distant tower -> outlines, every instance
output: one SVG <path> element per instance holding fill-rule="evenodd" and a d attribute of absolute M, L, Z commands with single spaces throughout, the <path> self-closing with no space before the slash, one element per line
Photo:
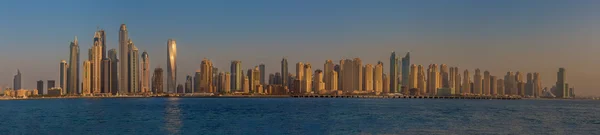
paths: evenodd
<path fill-rule="evenodd" d="M 383 92 L 383 62 L 379 61 L 375 67 L 374 72 L 374 89 L 377 94 L 378 92 L 378 94 Z"/>
<path fill-rule="evenodd" d="M 66 90 L 68 95 L 75 95 L 79 93 L 79 61 L 80 51 L 79 49 L 77 37 L 75 37 L 74 41 L 70 43 L 70 54 L 68 74 L 67 81 L 67 88 Z"/>
<path fill-rule="evenodd" d="M 533 73 L 533 85 L 534 89 L 535 97 L 540 97 L 542 95 L 542 91 L 541 78 L 539 73 L 538 72 L 534 72 L 536 73 Z"/>
<path fill-rule="evenodd" d="M 506 94 L 505 91 L 505 83 L 503 79 L 498 79 L 496 85 L 497 83 L 497 94 L 495 95 L 501 95 L 501 96 Z"/>
<path fill-rule="evenodd" d="M 470 94 L 471 92 L 470 83 L 471 83 L 470 79 L 470 75 L 468 70 L 465 70 L 463 74 L 464 78 L 463 79 L 462 90 L 462 94 Z"/>
<path fill-rule="evenodd" d="M 435 64 L 430 64 L 428 70 L 428 87 L 427 85 L 428 91 L 426 92 L 430 95 L 437 95 L 437 89 L 440 88 L 441 84 L 440 86 L 441 79 L 440 78 L 440 74 L 438 71 L 438 66 Z"/>
<path fill-rule="evenodd" d="M 337 79 L 341 80 L 341 87 L 340 89 L 345 93 L 351 93 L 355 90 L 353 83 L 354 85 L 353 79 L 354 81 L 354 75 L 355 71 L 353 67 L 354 67 L 353 61 L 349 59 L 347 59 L 340 62 L 341 66 L 340 71 L 341 71 L 341 75 L 338 76 L 341 76 Z"/>
<path fill-rule="evenodd" d="M 240 90 L 242 89 L 242 85 L 243 81 L 241 65 L 241 61 L 237 60 L 231 62 L 231 66 L 230 70 L 231 74 L 231 87 L 229 87 L 233 90 Z"/>
<path fill-rule="evenodd" d="M 447 65 L 445 64 L 441 64 L 440 67 L 440 81 L 441 79 L 440 83 L 442 84 L 440 84 L 442 88 L 448 88 L 450 87 L 449 76 L 450 78 L 449 74 L 449 70 Z"/>
<path fill-rule="evenodd" d="M 91 93 L 97 94 L 101 93 L 101 87 L 102 77 L 101 73 L 102 57 L 103 53 L 102 52 L 102 41 L 96 39 L 100 38 L 100 33 L 96 31 L 94 38 L 94 42 L 92 47 L 90 50 L 91 53 L 88 55 L 90 56 L 89 60 L 91 65 L 91 85 L 90 87 Z"/>
<path fill-rule="evenodd" d="M 490 91 L 490 95 L 497 95 L 497 77 L 495 76 L 490 76 L 490 78 L 489 83 L 490 83 L 489 87 Z"/>
<path fill-rule="evenodd" d="M 404 93 L 408 93 L 408 90 L 412 87 L 409 85 L 410 81 L 410 71 L 411 73 L 410 66 L 411 66 L 410 61 L 410 52 L 407 52 L 406 56 L 401 59 L 402 61 L 402 86 L 405 88 L 402 90 L 406 92 Z"/>
<path fill-rule="evenodd" d="M 21 80 L 21 74 L 20 70 L 17 70 L 17 74 L 14 76 L 13 83 L 13 88 L 14 90 L 18 90 L 22 89 Z"/>
<path fill-rule="evenodd" d="M 161 68 L 155 68 L 154 73 L 152 79 L 153 83 L 152 84 L 152 92 L 155 94 L 160 94 L 164 93 L 163 88 L 164 88 L 163 81 L 163 69 Z"/>
<path fill-rule="evenodd" d="M 150 61 L 148 53 L 145 50 L 142 54 L 141 73 L 141 91 L 142 93 L 146 93 L 150 92 Z"/>
<path fill-rule="evenodd" d="M 130 49 L 129 42 L 128 31 L 125 24 L 121 24 L 119 32 L 119 49 L 120 53 L 119 60 L 119 84 L 119 89 L 118 93 L 123 94 L 124 94 L 128 93 L 129 89 L 129 85 L 127 84 L 131 83 L 128 81 L 129 77 L 130 74 L 128 73 L 129 69 L 129 57 L 129 53 L 128 53 Z"/>
<path fill-rule="evenodd" d="M 303 70 L 304 69 L 303 73 L 304 73 L 303 77 L 302 82 L 303 93 L 311 93 L 312 91 L 312 78 L 313 80 L 312 73 L 312 67 L 310 63 L 306 63 L 305 62 Z"/>
<path fill-rule="evenodd" d="M 527 96 L 531 96 L 531 97 L 535 96 L 533 86 L 534 86 L 533 81 L 533 73 L 527 73 L 526 78 L 525 91 L 525 95 Z"/>
<path fill-rule="evenodd" d="M 82 93 L 83 95 L 87 95 L 91 94 L 91 89 L 92 89 L 91 85 L 92 81 L 91 74 L 92 71 L 91 66 L 91 62 L 88 60 L 87 60 L 83 62 L 83 76 L 82 89 Z"/>
<path fill-rule="evenodd" d="M 43 80 L 39 80 L 38 82 L 37 80 L 37 85 L 38 95 L 43 95 L 44 88 L 44 84 Z"/>
<path fill-rule="evenodd" d="M 398 86 L 398 80 L 397 82 L 398 76 L 397 78 L 398 70 L 398 58 L 395 53 L 396 52 L 392 52 L 391 56 L 390 57 L 390 65 L 389 80 L 389 93 L 396 93 Z"/>
<path fill-rule="evenodd" d="M 282 77 L 281 81 L 283 86 L 285 87 L 287 86 L 289 90 L 289 88 L 290 86 L 288 80 L 291 78 L 288 78 L 289 71 L 288 70 L 288 63 L 286 58 L 284 57 L 281 62 L 281 71 Z"/>
<path fill-rule="evenodd" d="M 102 62 L 102 66 L 101 71 L 102 69 L 101 75 L 102 73 L 101 77 L 102 81 L 101 82 L 101 93 L 111 93 L 111 89 L 113 84 L 112 83 L 112 79 L 111 81 L 112 76 L 111 75 L 112 63 L 109 58 L 103 58 Z"/>
<path fill-rule="evenodd" d="M 366 64 L 363 69 L 363 88 L 362 88 L 364 91 L 371 92 L 373 91 L 373 66 L 370 64 Z"/>
<path fill-rule="evenodd" d="M 332 70 L 333 71 L 329 72 L 327 76 L 330 76 L 327 78 L 331 80 L 328 81 L 334 85 L 331 85 L 331 87 L 329 91 L 335 91 L 339 90 L 337 83 L 338 85 L 338 73 L 336 71 Z"/>
<path fill-rule="evenodd" d="M 172 39 L 169 39 L 167 43 L 167 50 L 168 48 L 167 56 L 168 54 L 167 63 L 167 92 L 170 93 L 176 93 L 176 89 L 177 81 L 176 82 L 177 72 L 176 59 L 177 55 L 176 46 L 176 41 Z"/>
<path fill-rule="evenodd" d="M 139 57 L 140 57 L 138 49 L 134 44 L 133 41 L 129 40 L 129 57 L 128 63 L 129 61 L 128 71 L 129 75 L 128 77 L 129 93 L 139 93 L 140 91 L 140 68 Z"/>
<path fill-rule="evenodd" d="M 482 91 L 483 89 L 483 94 L 486 95 L 491 95 L 491 90 L 490 92 L 491 86 L 491 76 L 489 71 L 484 71 L 483 86 Z"/>
<path fill-rule="evenodd" d="M 224 81 L 224 85 L 223 83 L 224 88 L 222 89 L 224 89 L 224 93 L 231 93 L 231 74 L 229 72 L 225 72 Z"/>
<path fill-rule="evenodd" d="M 213 84 L 212 86 L 213 78 L 212 76 L 213 72 L 213 66 L 211 61 L 205 58 L 204 58 L 201 63 L 200 68 L 201 73 L 200 82 L 200 92 L 205 93 L 213 93 Z"/>
<path fill-rule="evenodd" d="M 266 68 L 264 64 L 260 64 L 259 66 L 260 74 L 260 84 L 262 85 L 266 85 L 265 80 L 265 72 Z"/>
<path fill-rule="evenodd" d="M 363 79 L 362 60 L 359 58 L 354 58 L 353 61 L 354 66 L 353 67 L 354 72 L 353 73 L 353 82 L 352 80 L 353 87 L 354 89 L 352 90 L 364 91 L 364 89 L 362 89 L 363 84 L 362 79 Z"/>
<path fill-rule="evenodd" d="M 473 88 L 473 94 L 477 94 L 478 95 L 482 94 L 482 77 L 481 73 L 479 69 L 477 69 L 476 68 L 475 73 L 473 80 L 474 83 Z"/>
<path fill-rule="evenodd" d="M 62 95 L 68 94 L 66 92 L 67 85 L 68 87 L 67 83 L 68 71 L 69 67 L 66 60 L 61 60 L 60 67 L 60 73 L 59 71 L 60 75 L 58 76 L 60 76 L 59 80 L 60 84 L 60 88 L 64 89 L 63 90 L 61 94 Z"/>
<path fill-rule="evenodd" d="M 303 87 L 305 86 L 301 85 L 301 84 L 303 81 L 305 73 L 303 72 L 305 71 L 304 68 L 304 64 L 302 62 L 298 62 L 297 64 L 296 62 L 296 76 L 295 80 L 297 80 L 300 84 L 294 84 L 296 88 L 294 88 L 296 92 L 300 92 L 301 93 L 304 89 Z"/>
<path fill-rule="evenodd" d="M 424 67 L 422 65 L 418 65 L 417 68 L 418 72 L 417 79 L 417 86 L 419 89 L 419 95 L 425 95 L 427 90 L 427 82 L 426 80 L 427 78 Z"/>
<path fill-rule="evenodd" d="M 110 49 L 108 52 L 108 58 L 110 61 L 110 78 L 111 86 L 110 90 L 111 94 L 117 94 L 118 91 L 119 93 L 119 75 L 118 77 L 119 67 L 118 69 L 119 60 L 117 57 L 117 53 L 116 49 Z"/>
<path fill-rule="evenodd" d="M 318 93 L 319 93 L 323 90 L 325 90 L 325 83 L 323 81 L 323 76 L 324 78 L 323 74 L 324 75 L 322 70 L 315 70 L 314 75 L 314 79 L 313 77 L 314 83 L 313 81 L 314 86 L 314 90 L 313 88 L 315 94 Z"/>
<path fill-rule="evenodd" d="M 193 87 L 192 89 L 193 85 L 193 77 L 189 75 L 187 77 L 186 75 L 185 88 L 184 93 L 193 93 L 192 91 Z"/>
<path fill-rule="evenodd" d="M 331 81 L 331 80 L 329 75 L 326 74 L 328 74 L 332 71 L 334 71 L 334 65 L 332 60 L 326 60 L 324 66 L 324 72 L 326 75 L 324 77 L 325 89 L 328 90 L 332 90 L 332 85 L 335 85 L 329 81 Z"/>
<path fill-rule="evenodd" d="M 555 93 L 556 97 L 563 98 L 568 98 L 568 87 L 566 85 L 567 80 L 566 76 L 566 72 L 565 68 L 559 68 L 559 71 L 557 73 L 557 83 L 556 81 L 557 92 Z"/>

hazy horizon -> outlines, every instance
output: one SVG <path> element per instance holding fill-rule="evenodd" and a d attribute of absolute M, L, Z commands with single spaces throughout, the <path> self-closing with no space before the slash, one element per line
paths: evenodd
<path fill-rule="evenodd" d="M 395 51 L 399 57 L 411 52 L 411 64 L 446 64 L 450 67 L 459 67 L 460 75 L 467 68 L 473 76 L 475 68 L 490 71 L 492 75 L 502 78 L 509 71 L 526 73 L 537 72 L 541 73 L 543 87 L 550 87 L 555 84 L 558 68 L 565 67 L 567 72 L 567 81 L 575 90 L 577 96 L 600 95 L 599 86 L 593 81 L 600 80 L 600 70 L 594 69 L 600 66 L 597 61 L 600 38 L 600 14 L 599 1 L 512 0 L 502 1 L 486 1 L 468 0 L 448 1 L 436 0 L 427 2 L 386 0 L 378 1 L 343 0 L 321 1 L 315 0 L 293 1 L 260 0 L 254 1 L 199 1 L 183 0 L 161 1 L 155 0 L 141 1 L 123 1 L 111 0 L 98 2 L 69 0 L 48 1 L 36 0 L 27 1 L 7 0 L 0 7 L 0 46 L 4 48 L 0 52 L 0 86 L 12 87 L 12 81 L 17 69 L 21 69 L 23 89 L 35 89 L 37 80 L 56 80 L 59 87 L 59 64 L 61 60 L 68 60 L 70 43 L 77 35 L 80 48 L 80 65 L 87 57 L 87 50 L 91 47 L 94 33 L 98 28 L 106 30 L 108 51 L 113 48 L 118 49 L 118 32 L 120 24 L 126 24 L 130 37 L 141 53 L 146 49 L 150 57 L 150 68 L 161 67 L 166 69 L 167 57 L 166 43 L 169 38 L 177 40 L 178 83 L 184 84 L 186 75 L 193 75 L 203 58 L 209 58 L 219 70 L 228 72 L 231 60 L 241 60 L 244 70 L 265 63 L 267 74 L 280 72 L 280 62 L 283 57 L 288 57 L 289 73 L 295 73 L 295 62 L 310 62 L 314 70 L 323 68 L 324 61 L 330 59 L 337 64 L 340 59 L 360 57 L 364 64 L 376 64 L 378 60 L 384 62 L 384 72 L 388 74 L 390 52 Z"/>

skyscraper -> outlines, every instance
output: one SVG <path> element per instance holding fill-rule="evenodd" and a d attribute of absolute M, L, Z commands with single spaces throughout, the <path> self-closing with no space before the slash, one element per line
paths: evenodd
<path fill-rule="evenodd" d="M 99 56 L 100 54 L 99 62 L 100 62 L 98 66 L 93 66 L 95 67 L 99 67 L 99 74 L 100 80 L 99 85 L 98 83 L 101 93 L 106 93 L 104 92 L 110 88 L 105 88 L 105 86 L 110 86 L 108 81 L 110 81 L 110 79 L 104 77 L 109 77 L 105 71 L 111 71 L 104 68 L 108 66 L 105 66 L 104 59 L 107 58 L 106 51 L 106 36 L 104 30 L 100 29 L 95 32 L 93 42 L 94 44 L 98 43 L 100 48 L 99 51 L 100 51 Z"/>
<path fill-rule="evenodd" d="M 302 82 L 303 93 L 311 93 L 312 91 L 312 78 L 313 80 L 312 73 L 312 67 L 310 63 L 306 63 L 305 62 L 303 70 L 304 69 L 303 73 L 304 73 L 303 77 Z"/>
<path fill-rule="evenodd" d="M 516 92 L 515 95 L 519 95 L 524 96 L 525 93 L 524 92 L 525 86 L 524 85 L 523 74 L 522 76 L 521 72 L 517 71 L 514 77 L 515 77 Z"/>
<path fill-rule="evenodd" d="M 176 91 L 176 84 L 177 86 L 176 80 L 177 72 L 176 59 L 177 55 L 176 46 L 176 41 L 173 39 L 169 39 L 167 43 L 167 51 L 168 49 L 167 56 L 168 54 L 167 63 L 167 92 L 170 93 L 175 93 Z"/>
<path fill-rule="evenodd" d="M 566 85 L 567 78 L 566 77 L 566 72 L 565 68 L 559 68 L 559 71 L 557 73 L 557 83 L 556 81 L 557 92 L 555 93 L 556 97 L 563 98 L 568 98 L 568 87 Z"/>
<path fill-rule="evenodd" d="M 345 93 L 351 93 L 355 90 L 357 90 L 354 86 L 354 73 L 355 73 L 353 61 L 349 59 L 346 59 L 339 63 L 341 64 L 340 69 L 341 74 L 339 78 L 337 79 L 341 80 L 341 87 L 340 89 Z"/>
<path fill-rule="evenodd" d="M 363 84 L 362 79 L 363 79 L 362 60 L 359 58 L 354 58 L 353 61 L 354 66 L 353 67 L 353 78 L 352 84 L 354 85 L 353 87 L 354 89 L 352 90 L 364 91 L 364 89 L 362 89 Z"/>
<path fill-rule="evenodd" d="M 534 96 L 536 97 L 540 97 L 542 93 L 542 89 L 541 80 L 540 74 L 538 72 L 534 72 L 536 73 L 533 73 L 533 82 Z"/>
<path fill-rule="evenodd" d="M 483 93 L 485 95 L 491 95 L 491 90 L 490 92 L 491 84 L 491 76 L 489 71 L 484 71 L 483 85 L 483 89 L 482 87 Z"/>
<path fill-rule="evenodd" d="M 455 91 L 457 94 L 460 93 L 461 93 L 461 77 L 459 73 L 458 67 L 454 67 L 453 69 L 454 71 L 453 75 L 455 79 L 454 78 L 454 83 L 453 87 Z"/>
<path fill-rule="evenodd" d="M 101 73 L 102 58 L 103 53 L 102 52 L 102 41 L 98 40 L 100 37 L 100 33 L 96 31 L 94 38 L 93 46 L 91 47 L 89 55 L 89 59 L 91 67 L 91 83 L 90 87 L 91 93 L 96 94 L 102 93 L 101 92 L 101 87 L 102 77 Z"/>
<path fill-rule="evenodd" d="M 449 78 L 450 78 L 449 74 L 449 70 L 447 65 L 445 64 L 441 64 L 440 67 L 440 81 L 441 79 L 440 83 L 442 84 L 440 84 L 442 88 L 449 88 L 450 86 Z"/>
<path fill-rule="evenodd" d="M 502 94 L 509 95 L 516 95 L 517 93 L 517 84 L 515 76 L 513 72 L 507 72 L 507 73 L 504 78 L 504 93 Z"/>
<path fill-rule="evenodd" d="M 59 70 L 60 69 L 59 81 L 60 83 L 60 88 L 64 89 L 63 90 L 61 94 L 62 95 L 66 94 L 67 83 L 68 71 L 69 65 L 68 65 L 66 60 L 61 60 L 60 66 Z"/>
<path fill-rule="evenodd" d="M 330 72 L 334 70 L 334 65 L 332 60 L 326 60 L 324 66 L 324 72 L 325 74 L 329 74 Z M 332 90 L 332 85 L 335 85 L 330 82 L 332 80 L 329 77 L 329 75 L 325 75 L 324 77 L 325 89 L 328 90 Z"/>
<path fill-rule="evenodd" d="M 68 74 L 67 81 L 67 85 L 68 85 L 66 90 L 67 94 L 74 95 L 78 94 L 79 92 L 79 49 L 77 37 L 75 37 L 74 41 L 70 43 L 70 52 Z"/>
<path fill-rule="evenodd" d="M 223 87 L 224 93 L 231 93 L 231 74 L 229 72 L 225 72 L 224 77 L 224 85 L 223 83 L 224 89 Z"/>
<path fill-rule="evenodd" d="M 164 93 L 163 88 L 164 88 L 163 81 L 163 69 L 158 67 L 156 69 L 155 67 L 154 73 L 152 79 L 153 83 L 152 84 L 152 92 L 155 94 L 160 94 Z"/>
<path fill-rule="evenodd" d="M 129 93 L 139 93 L 140 91 L 139 87 L 140 83 L 140 74 L 139 70 L 140 70 L 139 64 L 140 66 L 139 59 L 140 56 L 137 48 L 134 44 L 133 41 L 129 40 L 129 54 L 128 59 L 129 57 L 128 63 L 129 61 L 128 71 L 129 75 L 128 76 Z"/>
<path fill-rule="evenodd" d="M 383 91 L 383 62 L 379 61 L 375 67 L 374 74 L 374 89 L 377 94 L 382 93 Z"/>
<path fill-rule="evenodd" d="M 497 77 L 495 76 L 490 76 L 490 78 L 489 83 L 490 83 L 489 87 L 490 91 L 490 95 L 497 95 L 498 91 L 497 93 Z"/>
<path fill-rule="evenodd" d="M 112 78 L 111 73 L 112 65 L 111 65 L 112 63 L 109 58 L 103 58 L 102 62 L 102 66 L 101 71 L 102 69 L 101 75 L 102 73 L 101 77 L 102 81 L 101 82 L 101 93 L 111 93 L 111 89 L 113 84 L 111 78 Z"/>
<path fill-rule="evenodd" d="M 333 70 L 329 72 L 327 76 L 330 76 L 327 78 L 331 80 L 328 81 L 334 85 L 331 85 L 331 87 L 329 91 L 335 91 L 339 90 L 338 87 L 338 73 L 335 71 Z"/>
<path fill-rule="evenodd" d="M 37 85 L 38 95 L 43 95 L 44 89 L 44 82 L 42 80 L 38 80 L 40 81 L 37 81 Z"/>
<path fill-rule="evenodd" d="M 283 86 L 286 87 L 287 85 L 288 89 L 290 88 L 288 79 L 289 80 L 288 76 L 289 74 L 288 67 L 288 63 L 286 58 L 284 57 L 281 62 L 281 69 L 282 79 L 281 81 Z"/>
<path fill-rule="evenodd" d="M 471 84 L 469 72 L 466 68 L 463 74 L 464 78 L 463 79 L 462 90 L 461 88 L 462 94 L 469 94 L 471 93 L 470 82 Z"/>
<path fill-rule="evenodd" d="M 314 74 L 314 78 L 311 80 L 314 80 L 313 85 L 314 83 L 314 92 L 315 94 L 320 93 L 321 93 L 322 90 L 325 90 L 325 83 L 323 81 L 323 71 L 321 70 L 315 70 Z"/>
<path fill-rule="evenodd" d="M 479 69 L 477 69 L 476 68 L 475 73 L 473 80 L 474 83 L 473 88 L 473 94 L 479 95 L 482 94 L 482 77 L 481 73 Z"/>
<path fill-rule="evenodd" d="M 46 91 L 51 89 L 52 88 L 56 87 L 55 86 L 55 80 L 47 80 L 47 85 L 46 89 L 47 87 Z"/>
<path fill-rule="evenodd" d="M 192 87 L 193 81 L 193 77 L 189 75 L 187 76 L 186 77 L 185 87 L 184 89 L 185 93 L 192 93 L 193 85 Z"/>
<path fill-rule="evenodd" d="M 128 73 L 129 69 L 129 56 L 129 42 L 128 31 L 125 24 L 121 24 L 119 32 L 119 49 L 120 53 L 119 60 L 119 81 L 119 89 L 118 93 L 123 94 L 124 94 L 128 93 L 129 89 L 129 85 L 128 84 L 130 83 L 128 79 L 130 74 Z"/>
<path fill-rule="evenodd" d="M 298 62 L 297 64 L 296 62 L 296 81 L 297 79 L 299 83 L 300 81 L 300 84 L 296 84 L 294 85 L 298 88 L 295 88 L 297 92 L 302 92 L 304 90 L 304 86 L 306 85 L 302 85 L 302 83 L 304 78 L 305 72 L 304 74 L 305 69 L 304 68 L 304 64 L 302 62 Z"/>
<path fill-rule="evenodd" d="M 411 64 L 410 68 L 409 83 L 408 88 L 409 90 L 413 88 L 418 88 L 418 70 L 416 65 L 415 64 Z"/>
<path fill-rule="evenodd" d="M 398 71 L 398 62 L 397 64 L 398 59 L 395 53 L 396 52 L 392 52 L 391 56 L 390 57 L 390 66 L 389 79 L 389 93 L 394 93 L 397 91 L 398 85 L 397 77 Z"/>
<path fill-rule="evenodd" d="M 430 95 L 437 95 L 437 89 L 440 88 L 441 84 L 440 86 L 441 79 L 440 78 L 440 74 L 438 71 L 438 66 L 435 64 L 430 64 L 428 70 L 428 78 L 427 78 L 428 83 L 427 88 L 428 88 L 427 93 Z"/>
<path fill-rule="evenodd" d="M 409 84 L 410 82 L 409 78 L 410 78 L 410 59 L 410 52 L 407 52 L 406 56 L 401 59 L 402 61 L 402 85 L 404 88 L 405 93 L 408 93 L 408 90 L 411 88 Z"/>
<path fill-rule="evenodd" d="M 260 74 L 260 84 L 262 85 L 266 85 L 265 78 L 265 69 L 266 71 L 265 67 L 266 68 L 264 64 L 261 63 L 259 66 Z"/>
<path fill-rule="evenodd" d="M 150 92 L 150 62 L 148 53 L 145 50 L 142 54 L 141 72 L 141 91 L 142 93 L 146 93 Z"/>
<path fill-rule="evenodd" d="M 505 85 L 506 87 L 504 80 L 502 79 L 498 79 L 496 85 L 497 83 L 497 95 L 503 96 L 501 95 L 506 95 L 505 90 Z"/>
<path fill-rule="evenodd" d="M 363 69 L 363 88 L 361 88 L 365 91 L 369 92 L 373 92 L 373 66 L 370 64 L 366 64 Z"/>
<path fill-rule="evenodd" d="M 213 93 L 213 84 L 212 86 L 213 79 L 213 75 L 212 77 L 213 71 L 213 66 L 211 61 L 205 58 L 204 58 L 201 63 L 200 68 L 201 73 L 200 82 L 200 92 L 205 93 Z"/>
<path fill-rule="evenodd" d="M 231 90 L 241 90 L 242 84 L 243 82 L 241 65 L 241 61 L 237 60 L 233 60 L 235 61 L 232 61 L 230 66 L 231 78 Z"/>
<path fill-rule="evenodd" d="M 117 94 L 119 91 L 119 82 L 118 69 L 119 60 L 117 57 L 117 53 L 116 49 L 110 49 L 108 52 L 108 58 L 110 61 L 110 80 L 111 84 L 110 88 L 111 94 Z"/>
<path fill-rule="evenodd" d="M 17 69 L 17 74 L 14 76 L 13 81 L 13 89 L 16 90 L 20 90 L 22 88 L 21 85 L 21 73 L 19 69 Z"/>
<path fill-rule="evenodd" d="M 426 80 L 427 78 L 424 67 L 422 65 L 418 65 L 417 68 L 418 72 L 417 79 L 417 86 L 419 89 L 419 95 L 425 95 L 427 92 L 427 82 Z"/>
<path fill-rule="evenodd" d="M 535 94 L 533 93 L 535 93 L 533 87 L 534 89 L 533 85 L 534 87 L 533 80 L 533 73 L 527 73 L 526 76 L 525 92 L 526 97 L 527 96 L 531 96 L 532 98 Z"/>
<path fill-rule="evenodd" d="M 83 76 L 82 89 L 82 93 L 83 95 L 87 95 L 91 94 L 91 89 L 92 89 L 91 85 L 92 81 L 91 74 L 92 71 L 91 66 L 91 62 L 88 60 L 87 60 L 83 62 Z"/>

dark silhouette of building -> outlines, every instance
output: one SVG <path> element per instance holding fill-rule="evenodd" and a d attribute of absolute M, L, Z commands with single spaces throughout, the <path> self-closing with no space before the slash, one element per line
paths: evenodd
<path fill-rule="evenodd" d="M 156 94 L 160 94 L 164 93 L 163 88 L 163 69 L 161 68 L 155 68 L 154 73 L 152 79 L 152 92 Z"/>

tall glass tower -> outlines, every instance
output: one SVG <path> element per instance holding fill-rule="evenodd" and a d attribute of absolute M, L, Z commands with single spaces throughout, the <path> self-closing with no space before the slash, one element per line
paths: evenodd
<path fill-rule="evenodd" d="M 390 74 L 389 83 L 389 93 L 395 93 L 397 91 L 398 81 L 397 82 L 398 76 L 397 78 L 398 70 L 398 62 L 397 64 L 398 58 L 396 56 L 395 52 L 392 52 L 391 56 L 390 57 L 390 69 L 389 76 Z"/>
<path fill-rule="evenodd" d="M 169 39 L 167 43 L 167 48 L 168 52 L 167 53 L 168 57 L 167 60 L 167 92 L 170 93 L 174 93 L 178 92 L 176 90 L 177 85 L 176 81 L 177 73 L 176 59 L 177 55 L 176 46 L 176 40 L 172 39 Z"/>
<path fill-rule="evenodd" d="M 74 41 L 70 43 L 70 54 L 68 74 L 67 80 L 67 85 L 68 85 L 66 90 L 68 95 L 69 94 L 70 94 L 74 95 L 79 93 L 79 49 L 77 37 L 75 37 Z"/>
<path fill-rule="evenodd" d="M 288 86 L 289 88 L 288 81 L 288 73 L 289 75 L 288 69 L 288 65 L 287 58 L 283 58 L 281 62 L 281 70 L 282 78 L 281 83 L 282 81 L 282 86 Z"/>
<path fill-rule="evenodd" d="M 241 61 L 237 60 L 231 62 L 230 73 L 231 71 L 231 81 L 230 86 L 232 90 L 241 90 L 242 88 L 242 76 Z"/>
<path fill-rule="evenodd" d="M 402 86 L 406 87 L 406 90 L 410 89 L 409 86 L 409 81 L 410 65 L 410 52 L 408 52 L 405 57 L 402 58 L 402 82 Z"/>
<path fill-rule="evenodd" d="M 129 45 L 128 40 L 129 42 L 128 31 L 125 24 L 121 24 L 119 32 L 119 51 L 120 49 L 119 55 L 120 53 L 119 60 L 119 82 L 120 86 L 118 92 L 119 93 L 124 94 L 128 92 L 128 88 L 129 84 L 128 80 L 129 72 L 128 74 L 129 64 L 128 59 Z"/>

